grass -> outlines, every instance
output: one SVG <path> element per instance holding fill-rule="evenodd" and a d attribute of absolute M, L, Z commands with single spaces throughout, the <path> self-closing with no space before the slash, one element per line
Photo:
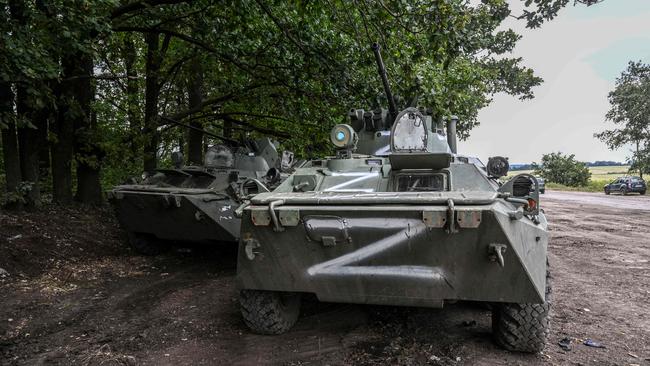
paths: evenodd
<path fill-rule="evenodd" d="M 553 190 L 573 191 L 596 192 L 602 192 L 604 186 L 619 177 L 622 176 L 628 175 L 629 166 L 600 166 L 596 167 L 588 167 L 592 174 L 591 179 L 587 186 L 577 187 L 570 187 L 555 183 L 550 182 L 546 182 L 546 188 Z M 518 174 L 525 173 L 532 174 L 532 170 L 523 170 L 519 171 L 510 171 L 508 175 L 510 177 Z"/>
<path fill-rule="evenodd" d="M 597 180 L 591 179 L 587 186 L 575 187 L 571 187 L 556 183 L 550 182 L 546 183 L 546 188 L 552 190 L 571 191 L 594 192 L 602 192 L 605 185 L 611 182 L 611 180 Z"/>
<path fill-rule="evenodd" d="M 629 166 L 602 166 L 600 167 L 591 167 L 589 168 L 592 174 L 591 179 L 596 181 L 599 180 L 608 181 L 605 183 L 603 185 L 612 181 L 617 178 L 628 174 Z M 629 175 L 638 175 L 638 171 L 637 173 L 632 173 Z"/>

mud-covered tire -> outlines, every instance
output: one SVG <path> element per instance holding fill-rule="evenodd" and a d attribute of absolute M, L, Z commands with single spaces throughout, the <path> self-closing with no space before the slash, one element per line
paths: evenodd
<path fill-rule="evenodd" d="M 507 350 L 511 351 L 535 353 L 543 350 L 549 333 L 550 323 L 551 291 L 551 281 L 550 272 L 547 261 L 547 269 L 545 302 L 542 304 L 534 304 L 530 303 L 518 304 L 507 303 L 505 304 L 495 304 L 492 313 L 492 321 L 493 335 L 497 344 Z"/>
<path fill-rule="evenodd" d="M 290 329 L 296 322 L 299 316 L 301 303 L 300 294 L 272 291 L 250 290 L 240 290 L 240 308 L 245 323 L 254 333 L 272 335 L 284 333 Z"/>
<path fill-rule="evenodd" d="M 139 233 L 129 233 L 128 236 L 130 247 L 139 254 L 149 256 L 154 256 L 162 253 L 164 250 L 163 244 L 157 238 L 152 235 L 143 234 Z"/>

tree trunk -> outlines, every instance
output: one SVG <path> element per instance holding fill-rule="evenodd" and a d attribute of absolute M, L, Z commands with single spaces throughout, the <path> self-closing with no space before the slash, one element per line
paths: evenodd
<path fill-rule="evenodd" d="M 189 78 L 188 87 L 189 104 L 188 106 L 190 110 L 200 107 L 203 97 L 202 88 L 203 90 L 203 73 L 200 60 L 197 56 L 191 64 L 192 73 Z M 201 165 L 203 161 L 203 133 L 199 130 L 190 128 L 188 131 L 188 165 Z M 203 127 L 202 123 L 198 120 L 194 120 L 189 123 L 190 126 L 202 129 Z"/>
<path fill-rule="evenodd" d="M 37 113 L 34 109 L 32 99 L 24 85 L 18 85 L 17 90 L 16 101 L 18 118 L 22 121 L 17 130 L 21 175 L 25 191 L 24 193 L 25 205 L 28 207 L 36 207 L 40 206 L 39 167 L 39 160 L 38 129 L 43 128 L 39 124 Z"/>
<path fill-rule="evenodd" d="M 25 198 L 28 206 L 35 205 L 33 187 L 38 194 L 38 182 L 26 187 L 22 185 L 23 180 L 27 179 L 34 183 L 33 175 L 29 173 L 29 178 L 24 176 L 26 167 L 23 162 L 25 157 L 25 153 L 29 153 L 29 149 L 25 146 L 26 134 L 24 131 L 24 126 L 26 121 L 27 107 L 26 99 L 27 95 L 24 85 L 17 85 L 17 92 L 15 96 L 16 108 L 16 117 L 13 121 L 7 131 L 7 139 L 9 143 L 9 148 L 16 156 L 10 158 L 12 166 L 17 160 L 19 174 L 13 176 L 19 179 L 17 184 L 11 183 L 14 187 L 13 191 L 17 194 L 14 198 L 22 203 Z M 20 0 L 8 0 L 10 18 L 18 22 L 21 28 L 25 26 L 27 20 L 24 1 Z M 12 98 L 8 100 L 14 101 L 13 94 L 10 88 L 9 92 Z M 27 188 L 27 193 L 23 190 Z"/>
<path fill-rule="evenodd" d="M 17 208 L 21 207 L 20 195 L 18 191 L 18 186 L 22 179 L 21 174 L 18 148 L 15 121 L 15 116 L 13 116 L 13 105 L 14 97 L 13 92 L 9 83 L 0 82 L 0 126 L 2 126 L 1 136 L 2 140 L 2 148 L 5 171 L 6 183 L 6 190 L 9 195 L 10 206 Z"/>
<path fill-rule="evenodd" d="M 225 137 L 231 140 L 232 136 L 233 125 L 231 121 L 228 121 L 224 120 L 223 123 L 222 133 L 224 137 Z"/>
<path fill-rule="evenodd" d="M 48 132 L 51 119 L 53 115 L 53 110 L 48 106 L 39 111 L 36 118 L 37 119 L 39 128 L 37 132 L 38 156 L 39 161 L 38 165 L 39 169 L 39 178 L 42 179 L 50 174 L 50 168 L 51 164 L 50 159 L 50 154 L 48 136 Z M 52 85 L 51 81 L 48 85 Z"/>
<path fill-rule="evenodd" d="M 75 85 L 73 98 L 77 104 L 78 111 L 73 118 L 73 125 L 75 130 L 74 139 L 75 156 L 76 160 L 77 188 L 75 200 L 82 203 L 91 204 L 101 204 L 103 200 L 100 179 L 100 166 L 104 154 L 97 141 L 99 137 L 96 128 L 96 117 L 91 109 L 91 103 L 94 97 L 94 92 L 91 80 L 93 69 L 93 60 L 90 54 L 81 54 L 74 58 L 77 62 L 75 74 L 82 76 L 74 81 Z"/>
<path fill-rule="evenodd" d="M 142 123 L 140 118 L 138 98 L 139 89 L 137 77 L 138 76 L 135 64 L 137 60 L 137 54 L 134 42 L 131 34 L 127 33 L 125 37 L 122 51 L 122 55 L 125 65 L 125 72 L 127 76 L 126 84 L 127 104 L 127 113 L 129 125 L 129 129 L 128 144 L 133 158 L 137 157 L 139 148 L 138 139 L 141 133 Z"/>
<path fill-rule="evenodd" d="M 69 58 L 62 59 L 63 73 L 63 81 L 59 84 L 55 85 L 55 93 L 57 101 L 57 114 L 50 128 L 54 138 L 51 145 L 53 201 L 62 204 L 68 204 L 72 202 L 72 182 L 71 167 L 73 152 L 73 127 L 72 116 L 76 112 L 73 107 L 74 81 L 65 79 L 74 76 L 74 62 Z"/>
<path fill-rule="evenodd" d="M 642 158 L 641 160 L 640 151 L 640 141 L 638 140 L 636 140 L 636 148 L 635 159 L 637 163 L 639 172 L 639 175 L 642 180 L 643 176 L 643 169 L 644 167 L 642 163 L 639 163 L 644 160 Z"/>
<path fill-rule="evenodd" d="M 184 149 L 185 143 L 185 139 L 183 135 L 181 134 L 178 138 L 178 145 L 179 151 L 181 154 L 185 154 Z"/>
<path fill-rule="evenodd" d="M 157 163 L 158 137 L 157 127 L 158 121 L 158 101 L 160 88 L 159 84 L 160 56 L 159 33 L 147 33 L 145 36 L 145 41 L 147 45 L 147 55 L 145 73 L 146 71 L 144 124 L 143 133 L 145 140 L 144 144 L 143 163 L 144 171 L 152 171 L 156 169 Z"/>

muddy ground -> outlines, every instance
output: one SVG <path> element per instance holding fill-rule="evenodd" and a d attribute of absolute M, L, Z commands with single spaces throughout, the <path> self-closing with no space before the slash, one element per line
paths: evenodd
<path fill-rule="evenodd" d="M 213 365 L 285 364 L 290 365 L 540 365 L 545 364 L 590 365 L 650 365 L 650 202 L 639 207 L 595 200 L 550 194 L 544 205 L 551 224 L 550 256 L 554 290 L 552 329 L 546 351 L 535 355 L 509 353 L 496 347 L 490 337 L 490 312 L 478 304 L 458 303 L 439 310 L 328 304 L 306 298 L 302 316 L 294 330 L 282 336 L 260 336 L 251 334 L 240 319 L 235 285 L 235 253 L 233 249 L 178 248 L 154 259 L 137 255 L 124 246 L 125 238 L 108 210 L 50 208 L 39 214 L 0 213 L 0 269 L 0 297 L 0 365 Z M 572 340 L 572 351 L 563 351 L 556 343 L 566 336 Z M 602 343 L 606 348 L 590 348 L 581 343 L 588 338 Z M 628 196 L 614 199 L 629 200 L 646 197 Z"/>

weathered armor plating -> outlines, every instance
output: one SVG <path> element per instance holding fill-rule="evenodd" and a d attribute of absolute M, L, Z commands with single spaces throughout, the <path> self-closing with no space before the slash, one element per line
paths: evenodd
<path fill-rule="evenodd" d="M 408 108 L 398 113 L 389 111 L 379 109 L 374 111 L 350 110 L 350 128 L 335 126 L 331 140 L 338 150 L 336 157 L 314 160 L 300 168 L 274 190 L 254 196 L 243 212 L 238 262 L 238 276 L 244 320 L 257 333 L 276 334 L 288 330 L 298 318 L 299 293 L 313 293 L 322 301 L 373 304 L 440 307 L 448 300 L 473 300 L 493 303 L 495 337 L 507 349 L 534 352 L 543 348 L 548 328 L 547 240 L 547 220 L 539 208 L 539 194 L 536 180 L 525 174 L 517 176 L 502 185 L 496 178 L 508 172 L 503 158 L 494 159 L 488 170 L 478 159 L 456 154 L 456 118 L 448 118 L 446 132 L 442 122 L 435 123 L 426 109 Z M 377 56 L 384 86 L 388 87 L 381 57 Z"/>
<path fill-rule="evenodd" d="M 217 145 L 207 149 L 204 166 L 180 166 L 173 169 L 160 169 L 144 178 L 141 183 L 120 185 L 109 192 L 109 199 L 115 208 L 120 225 L 131 235 L 131 240 L 158 239 L 178 241 L 209 242 L 237 242 L 240 230 L 240 219 L 234 216 L 234 211 L 248 194 L 266 191 L 277 185 L 288 175 L 281 173 L 281 165 L 290 166 L 294 156 L 286 151 L 283 157 L 279 157 L 274 143 L 265 138 L 250 142 L 250 147 L 241 147 L 233 152 L 225 145 Z"/>

